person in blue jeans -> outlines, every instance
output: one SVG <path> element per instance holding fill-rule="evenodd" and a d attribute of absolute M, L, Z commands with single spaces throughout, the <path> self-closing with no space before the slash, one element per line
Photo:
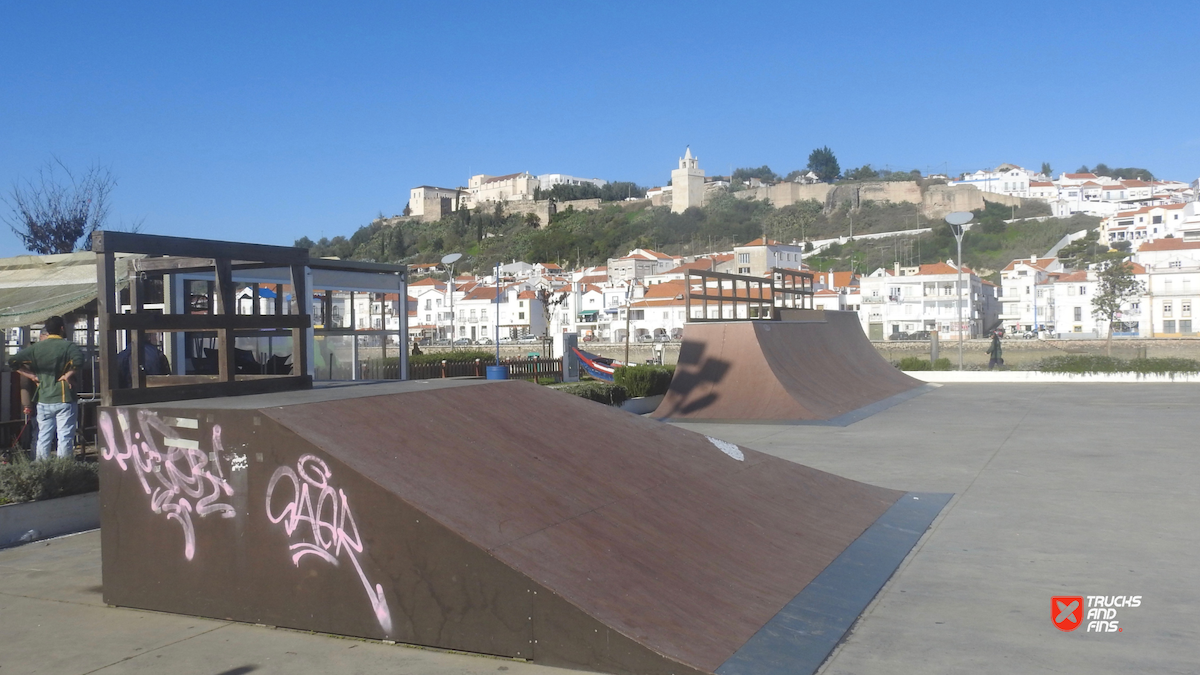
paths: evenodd
<path fill-rule="evenodd" d="M 84 363 L 83 353 L 75 343 L 64 338 L 65 330 L 62 316 L 50 316 L 44 324 L 44 339 L 21 350 L 9 359 L 9 365 L 19 374 L 37 384 L 36 394 L 38 433 L 36 455 L 38 460 L 48 458 L 52 444 L 57 436 L 57 456 L 71 458 L 74 454 L 74 440 L 78 414 L 77 396 L 72 381 Z"/>

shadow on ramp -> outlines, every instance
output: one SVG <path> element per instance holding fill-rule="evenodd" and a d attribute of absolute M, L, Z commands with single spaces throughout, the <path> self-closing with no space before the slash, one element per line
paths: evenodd
<path fill-rule="evenodd" d="M 816 422 L 845 425 L 927 390 L 923 383 L 899 371 L 879 355 L 863 333 L 855 313 L 824 311 L 821 319 L 798 321 L 737 321 L 687 324 L 673 383 L 653 417 L 669 421 L 808 423 Z"/>

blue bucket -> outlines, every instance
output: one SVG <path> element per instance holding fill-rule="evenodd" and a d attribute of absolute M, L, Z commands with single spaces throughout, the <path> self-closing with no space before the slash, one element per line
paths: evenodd
<path fill-rule="evenodd" d="M 486 366 L 486 379 L 491 380 L 505 380 L 509 379 L 509 371 L 508 366 L 502 365 Z"/>

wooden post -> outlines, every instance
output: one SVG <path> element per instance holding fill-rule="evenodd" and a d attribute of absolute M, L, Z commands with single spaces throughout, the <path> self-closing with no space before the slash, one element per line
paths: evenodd
<path fill-rule="evenodd" d="M 116 387 L 116 371 L 113 350 L 115 343 L 115 331 L 110 328 L 115 299 L 115 255 L 110 251 L 105 251 L 97 254 L 98 273 L 97 284 L 97 311 L 99 324 L 98 333 L 98 356 L 100 367 L 100 376 L 99 389 L 103 406 L 112 406 L 112 392 Z"/>
<path fill-rule="evenodd" d="M 214 292 L 216 303 L 216 314 L 224 316 L 236 314 L 234 286 L 233 286 L 231 262 L 230 258 L 219 258 L 215 260 L 216 276 L 216 285 Z M 231 382 L 236 380 L 235 348 L 235 331 L 228 328 L 217 329 L 219 358 L 218 381 L 223 382 Z"/>
<path fill-rule="evenodd" d="M 131 388 L 144 388 L 146 383 L 145 374 L 142 362 L 142 346 L 146 339 L 144 330 L 138 329 L 129 332 L 128 348 L 130 356 L 129 363 Z M 128 261 L 129 268 L 128 272 L 130 299 L 130 312 L 135 315 L 140 315 L 143 309 L 145 294 L 145 281 L 142 274 L 135 270 L 133 262 Z"/>
<path fill-rule="evenodd" d="M 306 315 L 310 313 L 311 303 L 306 277 L 307 273 L 305 265 L 294 265 L 289 268 L 294 298 L 295 314 Z M 291 332 L 293 345 L 292 354 L 292 375 L 311 375 L 308 370 L 308 363 L 309 359 L 307 331 L 311 329 L 311 323 L 309 329 L 299 328 L 293 328 Z M 325 318 L 326 326 L 329 321 L 328 313 Z"/>

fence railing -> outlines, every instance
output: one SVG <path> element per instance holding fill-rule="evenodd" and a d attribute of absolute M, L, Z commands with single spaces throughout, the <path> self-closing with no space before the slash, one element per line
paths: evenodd
<path fill-rule="evenodd" d="M 482 377 L 486 375 L 486 367 L 495 364 L 494 358 L 462 361 L 443 360 L 439 362 L 414 364 L 409 363 L 409 379 L 434 379 L 452 377 Z M 511 379 L 535 380 L 552 378 L 556 381 L 562 381 L 562 359 L 540 358 L 524 359 L 501 359 L 500 363 L 509 367 L 509 375 Z M 399 379 L 399 364 L 394 361 L 369 360 L 361 363 L 361 375 L 363 379 L 378 380 Z"/>

